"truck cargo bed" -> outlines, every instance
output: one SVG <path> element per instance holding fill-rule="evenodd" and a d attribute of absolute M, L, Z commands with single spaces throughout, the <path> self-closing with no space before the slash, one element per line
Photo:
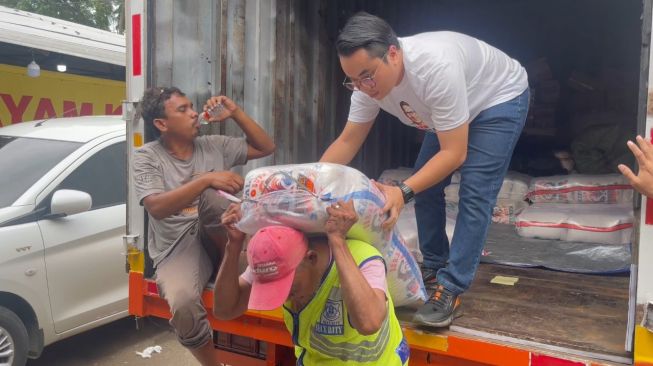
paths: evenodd
<path fill-rule="evenodd" d="M 449 331 L 474 333 L 480 332 L 497 336 L 502 339 L 511 338 L 516 342 L 524 341 L 573 350 L 580 354 L 599 354 L 628 357 L 624 347 L 627 325 L 629 276 L 617 276 L 603 276 L 569 273 L 533 268 L 521 268 L 481 263 L 471 289 L 462 296 L 463 316 L 455 320 Z M 412 309 L 399 309 L 398 314 L 405 327 L 418 328 L 410 322 L 413 313 Z M 511 276 L 519 279 L 513 286 L 489 283 L 496 276 Z M 434 330 L 422 329 L 429 332 Z"/>

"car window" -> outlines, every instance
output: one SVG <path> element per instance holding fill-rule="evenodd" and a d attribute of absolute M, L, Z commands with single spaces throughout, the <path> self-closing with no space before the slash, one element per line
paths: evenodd
<path fill-rule="evenodd" d="M 0 136 L 0 207 L 5 207 L 12 204 L 29 188 L 64 158 L 81 146 L 81 143 L 64 141 L 8 136 Z"/>
<path fill-rule="evenodd" d="M 109 146 L 99 151 L 89 158 L 64 180 L 56 189 L 70 189 L 83 191 L 91 195 L 92 199 L 92 205 L 91 209 L 95 209 L 118 204 L 122 204 L 126 202 L 126 161 L 125 152 L 126 147 L 125 142 L 121 142 Z"/>

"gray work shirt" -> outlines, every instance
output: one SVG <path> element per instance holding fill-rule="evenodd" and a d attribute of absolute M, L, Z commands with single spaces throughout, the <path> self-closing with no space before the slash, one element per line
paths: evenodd
<path fill-rule="evenodd" d="M 198 136 L 194 141 L 194 151 L 192 157 L 187 160 L 181 160 L 169 154 L 159 140 L 148 143 L 136 150 L 134 156 L 133 171 L 136 194 L 141 204 L 144 198 L 150 195 L 170 191 L 177 188 L 190 181 L 200 174 L 211 171 L 224 171 L 238 165 L 246 164 L 248 146 L 245 138 L 236 138 L 218 135 Z M 188 225 L 194 222 L 198 218 L 197 208 L 199 200 L 199 195 L 189 206 L 180 211 L 160 220 L 155 219 L 150 214 L 148 229 L 148 249 L 155 266 L 171 251 L 180 235 Z"/>

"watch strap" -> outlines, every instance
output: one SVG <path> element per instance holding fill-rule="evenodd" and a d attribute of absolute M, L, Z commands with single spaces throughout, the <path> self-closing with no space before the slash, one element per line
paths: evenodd
<path fill-rule="evenodd" d="M 405 204 L 408 203 L 413 200 L 415 194 L 413 190 L 408 186 L 404 183 L 402 182 L 398 184 L 398 186 L 402 192 L 403 199 Z"/>

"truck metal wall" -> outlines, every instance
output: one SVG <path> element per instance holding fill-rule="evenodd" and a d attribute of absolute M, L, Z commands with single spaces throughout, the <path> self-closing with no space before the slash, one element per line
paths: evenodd
<path fill-rule="evenodd" d="M 347 2 L 288 0 L 158 0 L 149 2 L 153 22 L 149 26 L 152 47 L 149 51 L 153 67 L 149 85 L 176 85 L 186 92 L 199 108 L 210 94 L 225 94 L 235 100 L 273 136 L 279 148 L 274 156 L 249 163 L 246 169 L 265 165 L 316 161 L 343 127 L 347 116 L 350 92 L 341 86 L 343 75 L 334 49 L 334 41 L 339 28 L 353 11 L 373 2 Z M 352 164 L 374 177 L 378 175 L 382 169 L 404 164 L 415 156 L 415 131 L 397 124 L 387 127 L 387 118 L 381 118 L 361 153 Z M 223 126 L 209 126 L 206 132 L 240 135 L 240 130 L 232 121 Z"/>
<path fill-rule="evenodd" d="M 198 106 L 211 94 L 224 93 L 244 107 L 275 139 L 278 149 L 274 156 L 249 163 L 248 168 L 264 165 L 315 161 L 342 129 L 347 116 L 350 92 L 341 87 L 343 76 L 334 48 L 334 40 L 347 18 L 360 9 L 383 16 L 401 36 L 432 30 L 448 29 L 476 36 L 505 51 L 525 65 L 541 56 L 544 49 L 552 62 L 573 54 L 582 63 L 638 71 L 639 58 L 622 58 L 621 55 L 638 53 L 640 44 L 632 35 L 639 32 L 639 21 L 627 17 L 633 7 L 642 7 L 639 1 L 620 2 L 613 0 L 580 1 L 570 2 L 562 0 L 527 2 L 512 0 L 495 0 L 487 2 L 444 0 L 378 0 L 158 0 L 149 2 L 154 23 L 149 25 L 154 47 L 150 51 L 154 67 L 150 85 L 177 85 L 187 92 Z M 383 169 L 412 164 L 418 149 L 418 132 L 402 125 L 393 118 L 382 113 L 365 145 L 352 164 L 375 178 Z M 631 88 L 624 93 L 628 111 L 636 110 L 638 90 Z M 225 127 L 211 126 L 212 132 L 239 136 L 240 130 L 229 121 Z M 610 52 L 597 51 L 602 47 L 599 38 L 612 45 Z M 625 85 L 636 85 L 638 73 L 627 74 L 629 80 Z M 558 67 L 570 69 L 579 65 L 567 64 Z M 624 127 L 635 131 L 636 122 Z M 543 22 L 541 18 L 556 20 Z"/>

